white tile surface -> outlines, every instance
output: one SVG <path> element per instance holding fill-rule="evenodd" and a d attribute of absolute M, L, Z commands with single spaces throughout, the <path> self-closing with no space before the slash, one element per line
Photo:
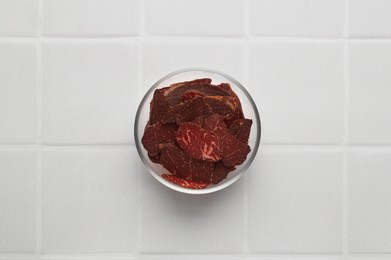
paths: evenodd
<path fill-rule="evenodd" d="M 342 154 L 330 151 L 318 151 L 311 149 L 300 151 L 293 149 L 270 148 L 262 150 L 259 158 L 247 173 L 249 178 L 248 231 L 249 250 L 253 253 L 340 253 L 342 249 Z"/>
<path fill-rule="evenodd" d="M 312 144 L 316 143 L 329 144 L 337 144 L 342 142 L 343 122 L 343 45 L 339 43 L 305 42 L 307 41 L 287 42 L 264 41 L 266 42 L 253 42 L 250 46 L 249 71 L 249 84 L 250 92 L 258 106 L 262 122 L 262 138 L 264 143 L 289 143 Z"/>
<path fill-rule="evenodd" d="M 156 0 L 145 0 L 145 25 L 147 34 L 164 35 L 215 35 L 229 36 L 238 35 L 242 35 L 244 31 L 243 22 L 244 24 L 244 1 L 230 0 L 216 0 L 212 1 L 204 0 L 190 0 L 186 1 L 178 0 L 168 0 L 164 1 Z"/>
<path fill-rule="evenodd" d="M 390 254 L 356 254 L 354 255 L 349 255 L 347 258 L 347 260 L 390 260 L 391 257 Z"/>
<path fill-rule="evenodd" d="M 391 1 L 387 0 L 354 0 L 349 2 L 349 33 L 350 37 L 391 37 Z"/>
<path fill-rule="evenodd" d="M 218 41 L 202 40 L 182 40 L 174 41 L 147 41 L 143 47 L 143 81 L 142 83 L 144 92 L 154 83 L 159 79 L 167 74 L 180 69 L 198 67 L 212 69 L 224 72 L 230 75 L 240 81 L 243 79 L 243 45 L 238 42 L 226 41 L 222 40 Z"/>
<path fill-rule="evenodd" d="M 43 137 L 45 143 L 66 144 L 96 144 L 119 143 L 133 143 L 133 124 L 138 98 L 139 89 L 138 84 L 137 47 L 133 42 L 119 42 L 102 40 L 97 42 L 85 40 L 87 41 L 51 42 L 45 42 L 43 49 L 44 76 L 43 81 Z"/>
<path fill-rule="evenodd" d="M 343 36 L 344 20 L 344 1 L 338 0 L 330 0 L 326 1 L 318 0 L 266 0 L 250 0 L 250 27 L 251 33 L 256 35 L 281 36 L 327 36 L 339 37 Z"/>
<path fill-rule="evenodd" d="M 36 45 L 32 42 L 0 41 L 0 143 L 32 143 L 36 141 L 37 131 L 37 114 L 36 110 L 37 80 L 36 64 L 37 60 Z"/>
<path fill-rule="evenodd" d="M 390 101 L 391 97 L 391 45 L 388 43 L 366 43 L 352 43 L 350 47 L 349 69 L 350 85 L 349 136 L 351 143 L 368 144 L 391 144 L 391 105 Z"/>
<path fill-rule="evenodd" d="M 35 151 L 17 150 L 8 151 L 2 149 L 0 152 L 0 253 L 10 253 L 21 252 L 26 253 L 35 251 L 36 241 L 36 223 L 37 183 L 37 159 Z"/>
<path fill-rule="evenodd" d="M 43 0 L 44 22 L 44 33 L 48 35 L 133 35 L 138 34 L 139 22 L 139 0 L 85 0 L 81 1 L 77 0 Z"/>
<path fill-rule="evenodd" d="M 391 151 L 363 151 L 352 151 L 349 155 L 349 170 L 348 181 L 349 199 L 348 203 L 349 207 L 349 251 L 353 253 L 391 253 L 391 177 L 390 173 L 391 167 Z"/>
<path fill-rule="evenodd" d="M 0 0 L 0 36 L 32 36 L 37 35 L 38 31 L 38 0 Z"/>
<path fill-rule="evenodd" d="M 249 256 L 242 258 L 245 260 L 342 260 L 344 256 L 331 256 L 326 254 L 316 255 L 301 255 L 283 254 L 281 255 L 261 256 Z"/>
<path fill-rule="evenodd" d="M 83 151 L 45 151 L 43 157 L 42 198 L 43 196 L 42 225 L 43 251 L 47 253 L 60 252 L 86 253 L 107 252 L 133 252 L 137 251 L 138 201 L 138 180 L 142 170 L 134 171 L 142 166 L 135 151 L 121 150 L 110 150 L 106 151 L 92 150 Z"/>
<path fill-rule="evenodd" d="M 243 259 L 239 256 L 232 256 L 220 255 L 216 256 L 200 255 L 159 255 L 157 256 L 143 256 L 139 259 L 142 260 L 184 260 L 182 259 L 191 260 L 213 260 L 217 259 L 222 260 L 241 260 Z"/>
<path fill-rule="evenodd" d="M 243 223 L 244 219 L 243 211 L 244 195 L 243 182 L 241 180 L 224 190 L 208 195 L 192 195 L 184 194 L 170 190 L 158 182 L 149 175 L 143 176 L 142 190 L 141 245 L 141 252 L 146 253 L 198 254 L 217 253 L 224 252 L 225 254 L 240 253 L 243 245 Z"/>

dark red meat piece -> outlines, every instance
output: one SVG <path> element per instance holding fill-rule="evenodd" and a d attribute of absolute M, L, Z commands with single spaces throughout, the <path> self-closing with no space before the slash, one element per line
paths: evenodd
<path fill-rule="evenodd" d="M 190 90 L 194 91 L 195 90 L 201 93 L 206 96 L 227 96 L 230 94 L 222 88 L 215 85 L 210 85 L 211 79 L 200 79 L 198 80 L 178 83 L 170 85 L 169 89 L 165 90 L 164 94 L 166 97 L 170 105 L 175 105 L 179 103 L 183 94 Z"/>
<path fill-rule="evenodd" d="M 234 171 L 236 168 L 233 166 L 228 166 L 224 165 L 222 161 L 220 161 L 215 163 L 215 167 L 212 174 L 211 179 L 211 183 L 216 184 L 220 182 L 226 178 L 229 172 Z"/>
<path fill-rule="evenodd" d="M 152 155 L 148 153 L 148 156 L 149 158 L 152 162 L 157 164 L 160 163 L 160 151 L 158 154 Z"/>
<path fill-rule="evenodd" d="M 234 135 L 235 138 L 243 143 L 248 143 L 248 141 L 252 124 L 253 123 L 251 119 L 238 119 L 234 121 L 233 122 L 229 128 L 230 132 Z"/>
<path fill-rule="evenodd" d="M 206 106 L 206 113 L 213 114 L 217 113 L 217 114 L 221 115 L 224 119 L 229 119 L 233 117 L 235 112 L 236 111 L 238 107 L 239 101 L 236 97 L 228 96 L 207 96 L 203 98 L 205 102 Z"/>
<path fill-rule="evenodd" d="M 242 164 L 246 159 L 248 154 L 251 150 L 247 144 L 243 143 L 236 139 L 226 126 L 222 117 L 218 114 L 213 114 L 205 119 L 204 124 L 204 128 L 213 131 L 219 138 L 219 142 L 221 150 L 222 158 L 223 163 L 228 166 L 233 166 Z"/>
<path fill-rule="evenodd" d="M 176 122 L 178 124 L 182 122 L 187 122 L 192 121 L 197 117 L 203 115 L 205 110 L 205 104 L 203 98 L 193 98 L 195 99 L 188 100 L 182 103 L 180 103 L 174 106 L 166 112 L 162 118 L 162 122 L 163 124 Z"/>
<path fill-rule="evenodd" d="M 201 182 L 184 180 L 175 176 L 175 175 L 166 174 L 162 174 L 162 177 L 170 182 L 171 182 L 185 188 L 196 189 L 203 189 L 209 186 L 209 183 L 203 183 Z"/>
<path fill-rule="evenodd" d="M 197 125 L 201 127 L 203 127 L 204 121 L 204 116 L 199 116 L 195 118 L 192 122 Z"/>
<path fill-rule="evenodd" d="M 205 161 L 197 160 L 191 157 L 183 150 L 177 145 L 172 143 L 164 144 L 159 146 L 161 153 L 160 162 L 164 168 L 165 168 L 172 174 L 182 179 L 187 180 L 204 182 L 209 183 L 211 174 L 214 168 L 213 163 Z"/>
<path fill-rule="evenodd" d="M 177 142 L 182 149 L 186 152 L 192 157 L 196 159 L 208 161 L 215 162 L 221 159 L 221 153 L 219 143 L 219 139 L 216 134 L 211 131 L 204 129 L 198 125 L 194 123 L 184 123 L 179 126 L 176 137 Z"/>
<path fill-rule="evenodd" d="M 149 124 L 153 124 L 159 122 L 165 113 L 169 110 L 170 106 L 165 96 L 164 95 L 164 90 L 160 89 L 156 89 L 154 92 L 153 98 L 150 104 L 150 113 Z"/>
<path fill-rule="evenodd" d="M 181 102 L 192 99 L 198 97 L 204 97 L 204 94 L 199 91 L 195 90 L 190 90 L 186 91 L 181 97 L 180 100 Z"/>
<path fill-rule="evenodd" d="M 159 154 L 159 144 L 162 144 L 170 142 L 175 142 L 176 137 L 177 125 L 175 124 L 169 124 L 155 123 L 157 124 L 147 125 L 145 129 L 144 134 L 141 141 L 144 147 L 148 152 L 149 156 L 153 157 Z"/>

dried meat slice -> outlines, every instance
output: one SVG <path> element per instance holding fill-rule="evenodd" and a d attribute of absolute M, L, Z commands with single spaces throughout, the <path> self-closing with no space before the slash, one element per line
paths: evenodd
<path fill-rule="evenodd" d="M 211 131 L 204 129 L 198 125 L 194 123 L 184 123 L 179 126 L 176 137 L 177 142 L 182 149 L 195 159 L 208 161 L 215 162 L 221 160 L 221 153 L 219 143 L 219 139 L 217 135 Z"/>
<path fill-rule="evenodd" d="M 193 98 L 195 99 L 188 100 L 182 103 L 178 104 L 174 106 L 166 112 L 162 118 L 162 123 L 164 124 L 177 122 L 175 123 L 179 124 L 182 122 L 187 122 L 192 121 L 199 116 L 203 115 L 205 110 L 205 103 L 203 99 L 201 98 Z"/>
<path fill-rule="evenodd" d="M 168 170 L 172 174 L 182 179 L 186 180 L 206 182 L 208 180 L 207 175 L 209 179 L 214 168 L 213 163 L 204 161 L 197 160 L 191 157 L 183 150 L 177 145 L 172 143 L 167 144 L 163 144 L 159 146 L 161 153 L 160 162 L 164 168 Z"/>
<path fill-rule="evenodd" d="M 149 124 L 154 124 L 161 121 L 161 120 L 163 116 L 170 108 L 170 106 L 168 102 L 166 97 L 164 95 L 164 90 L 162 89 L 156 89 L 154 92 L 153 98 L 150 104 L 150 111 Z"/>
<path fill-rule="evenodd" d="M 156 123 L 151 125 L 147 125 L 145 129 L 144 134 L 141 141 L 145 149 L 147 150 L 150 157 L 156 157 L 159 153 L 159 145 L 164 143 L 175 142 L 176 137 L 177 125 L 175 124 L 168 124 Z"/>
<path fill-rule="evenodd" d="M 233 166 L 228 166 L 224 165 L 222 161 L 218 161 L 220 162 L 215 163 L 215 167 L 211 176 L 211 183 L 216 184 L 220 182 L 225 179 L 230 172 L 235 170 L 236 168 Z"/>
<path fill-rule="evenodd" d="M 233 134 L 235 138 L 243 143 L 247 144 L 248 142 L 249 137 L 253 121 L 250 119 L 238 119 L 234 121 L 233 122 L 229 128 L 230 132 Z"/>
<path fill-rule="evenodd" d="M 181 96 L 180 101 L 182 102 L 188 100 L 193 99 L 197 97 L 204 97 L 205 95 L 199 91 L 197 90 L 189 90 L 187 91 Z"/>
<path fill-rule="evenodd" d="M 205 96 L 229 96 L 229 93 L 223 89 L 215 85 L 210 84 L 211 80 L 209 79 L 199 79 L 197 80 L 191 81 L 178 83 L 171 85 L 164 93 L 170 105 L 173 106 L 181 102 L 181 97 L 187 92 L 190 91 L 197 91 L 201 93 Z"/>
<path fill-rule="evenodd" d="M 152 156 L 149 152 L 148 155 L 149 158 L 152 162 L 157 164 L 160 163 L 160 153 L 153 155 Z"/>
<path fill-rule="evenodd" d="M 176 175 L 165 174 L 160 175 L 165 179 L 170 182 L 178 185 L 185 188 L 194 189 L 202 189 L 206 188 L 211 184 L 207 183 L 199 182 L 195 181 L 191 181 L 185 180 L 175 176 Z"/>
<path fill-rule="evenodd" d="M 204 124 L 205 129 L 213 131 L 219 138 L 219 143 L 221 151 L 222 161 L 226 166 L 233 166 L 242 164 L 246 159 L 248 154 L 251 150 L 249 145 L 241 142 L 235 138 L 233 134 L 229 131 L 224 122 L 223 118 L 218 114 L 213 114 L 205 119 Z"/>
<path fill-rule="evenodd" d="M 240 102 L 236 97 L 228 96 L 207 96 L 203 98 L 205 102 L 206 106 L 206 114 L 214 114 L 216 113 L 220 115 L 225 119 L 229 119 L 233 117 L 240 103 Z"/>

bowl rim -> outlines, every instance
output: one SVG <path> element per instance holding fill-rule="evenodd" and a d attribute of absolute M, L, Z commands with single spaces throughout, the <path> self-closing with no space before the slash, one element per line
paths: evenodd
<path fill-rule="evenodd" d="M 234 183 L 243 176 L 243 174 L 249 167 L 252 163 L 259 149 L 261 137 L 261 122 L 258 109 L 252 97 L 245 87 L 238 81 L 228 74 L 215 70 L 206 68 L 194 67 L 186 68 L 174 71 L 162 77 L 153 84 L 144 95 L 139 104 L 137 110 L 134 123 L 134 135 L 136 148 L 140 158 L 150 174 L 157 180 L 165 186 L 176 191 L 188 194 L 206 194 L 215 192 L 223 189 Z M 205 72 L 215 74 L 225 78 L 232 82 L 242 91 L 249 101 L 254 112 L 255 116 L 254 120 L 259 129 L 256 134 L 255 145 L 254 143 L 253 151 L 245 164 L 235 176 L 230 180 L 212 187 L 203 189 L 190 189 L 178 186 L 164 179 L 151 168 L 147 159 L 142 152 L 143 147 L 139 141 L 139 136 L 138 132 L 140 115 L 143 108 L 142 105 L 148 101 L 147 99 L 152 93 L 161 83 L 170 78 L 179 74 L 192 71 Z"/>

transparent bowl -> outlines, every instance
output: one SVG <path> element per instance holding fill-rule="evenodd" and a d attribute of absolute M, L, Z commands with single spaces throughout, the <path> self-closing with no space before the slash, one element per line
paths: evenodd
<path fill-rule="evenodd" d="M 176 71 L 165 76 L 156 82 L 146 93 L 140 103 L 136 115 L 134 129 L 135 141 L 138 153 L 145 166 L 153 177 L 161 183 L 170 188 L 176 191 L 191 194 L 205 194 L 217 191 L 227 187 L 237 181 L 251 164 L 255 157 L 260 143 L 261 131 L 261 124 L 259 114 L 255 103 L 251 96 L 248 92 L 239 82 L 228 75 L 220 72 L 201 68 L 190 68 Z M 166 87 L 173 83 L 193 80 L 201 78 L 212 78 L 212 84 L 229 83 L 234 92 L 238 95 L 242 105 L 243 111 L 245 117 L 253 120 L 253 123 L 249 139 L 249 144 L 251 151 L 247 156 L 246 162 L 236 167 L 236 169 L 228 174 L 227 178 L 217 184 L 211 185 L 203 189 L 191 189 L 182 187 L 166 180 L 161 175 L 168 172 L 162 165 L 153 163 L 149 158 L 147 152 L 141 144 L 141 140 L 143 136 L 145 127 L 149 119 L 150 105 L 155 89 Z"/>

